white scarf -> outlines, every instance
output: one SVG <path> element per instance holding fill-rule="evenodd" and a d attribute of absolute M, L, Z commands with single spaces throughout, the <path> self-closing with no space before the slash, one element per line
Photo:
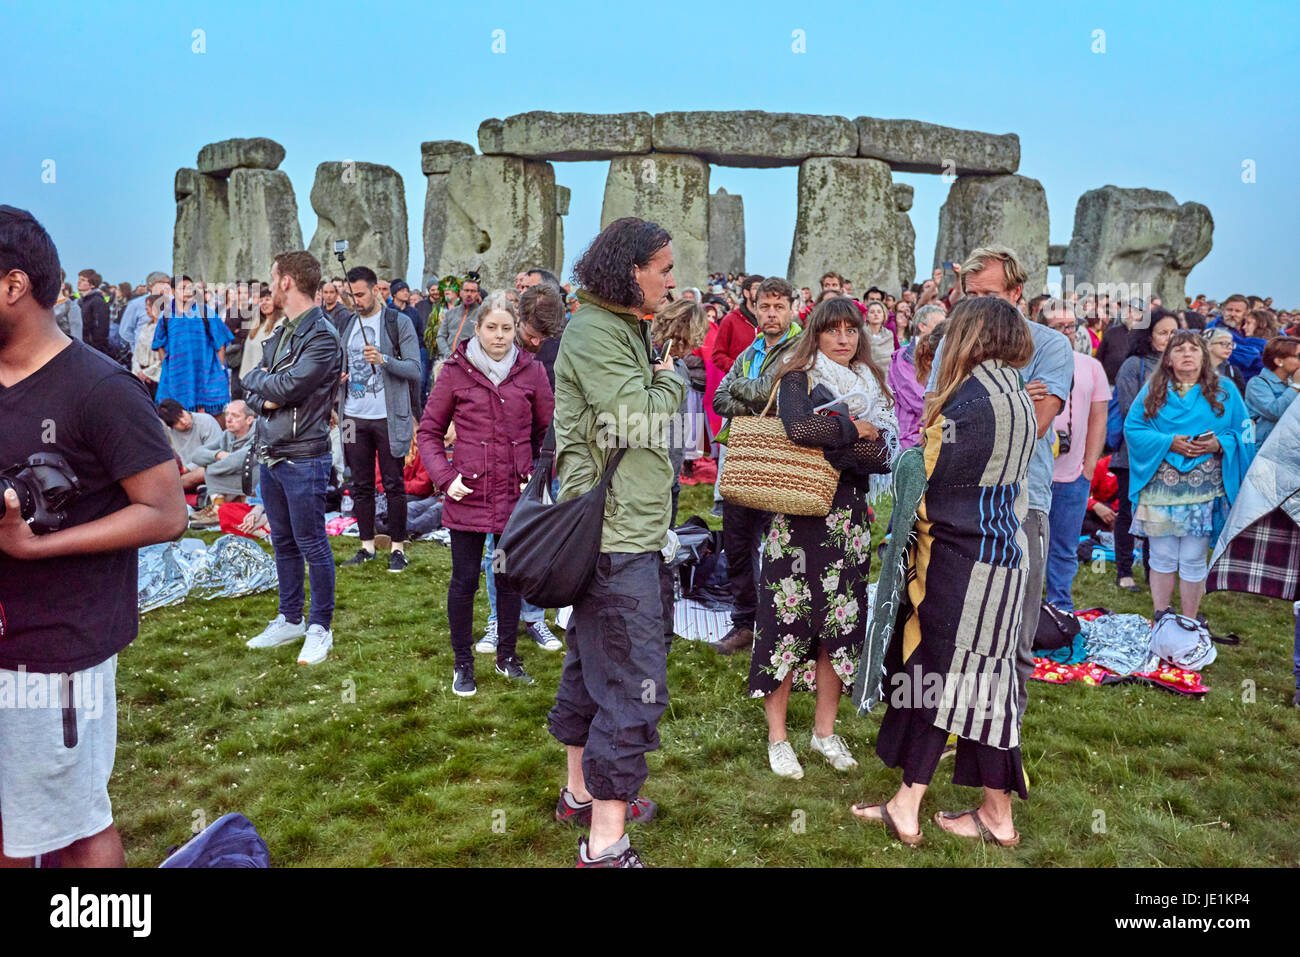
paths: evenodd
<path fill-rule="evenodd" d="M 891 471 L 900 452 L 898 437 L 899 427 L 894 408 L 887 403 L 887 396 L 870 369 L 864 363 L 849 367 L 841 365 L 818 350 L 813 366 L 807 373 L 811 386 L 823 385 L 838 398 L 857 391 L 866 395 L 866 400 L 859 396 L 847 399 L 848 410 L 855 419 L 864 419 L 877 428 L 889 451 L 889 466 Z M 889 491 L 890 474 L 875 474 L 870 477 L 868 501 L 873 502 L 884 492 Z"/>
<path fill-rule="evenodd" d="M 471 336 L 468 341 L 467 350 L 467 356 L 471 363 L 495 386 L 499 386 L 507 376 L 515 363 L 518 356 L 518 346 L 512 343 L 508 352 L 501 360 L 494 360 L 489 356 L 476 336 Z"/>

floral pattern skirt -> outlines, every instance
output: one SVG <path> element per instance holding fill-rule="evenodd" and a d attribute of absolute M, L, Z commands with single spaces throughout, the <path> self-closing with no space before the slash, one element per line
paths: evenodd
<path fill-rule="evenodd" d="M 829 514 L 825 517 L 776 515 L 760 547 L 762 564 L 759 581 L 755 636 L 748 686 L 750 698 L 765 697 L 778 689 L 787 676 L 793 675 L 792 690 L 816 691 L 816 661 L 824 649 L 846 690 L 853 686 L 867 627 L 871 534 L 865 491 L 841 481 Z"/>

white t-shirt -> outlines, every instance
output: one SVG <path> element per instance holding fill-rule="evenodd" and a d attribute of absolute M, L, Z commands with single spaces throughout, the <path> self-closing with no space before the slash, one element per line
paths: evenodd
<path fill-rule="evenodd" d="M 382 419 L 386 417 L 386 403 L 382 367 L 366 362 L 363 356 L 367 337 L 371 345 L 378 347 L 378 335 L 383 313 L 381 308 L 372 317 L 359 316 L 347 343 L 347 369 L 349 376 L 346 386 L 347 392 L 343 407 L 344 414 L 355 418 Z M 365 339 L 362 334 L 363 326 L 365 330 Z"/>

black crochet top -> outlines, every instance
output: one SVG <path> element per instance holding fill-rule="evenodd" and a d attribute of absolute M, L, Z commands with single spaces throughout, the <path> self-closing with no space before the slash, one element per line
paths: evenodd
<path fill-rule="evenodd" d="M 814 407 L 836 398 L 819 384 L 810 395 L 806 372 L 789 372 L 781 378 L 777 401 L 779 416 L 790 440 L 799 445 L 814 447 L 820 446 L 827 461 L 841 471 L 841 480 L 866 488 L 868 475 L 889 472 L 889 450 L 883 438 L 874 440 L 859 438 L 854 422 L 847 417 L 818 414 L 813 411 Z"/>

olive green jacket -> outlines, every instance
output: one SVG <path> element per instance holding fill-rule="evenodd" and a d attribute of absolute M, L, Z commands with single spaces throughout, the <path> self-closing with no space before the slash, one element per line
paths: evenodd
<path fill-rule="evenodd" d="M 576 295 L 581 304 L 565 328 L 555 364 L 555 414 L 556 463 L 560 501 L 575 497 L 597 485 L 610 455 L 620 446 L 628 449 L 613 476 L 607 495 L 601 552 L 634 553 L 657 551 L 664 546 L 670 518 L 674 471 L 668 454 L 669 418 L 677 413 L 688 387 L 686 381 L 671 371 L 653 371 L 649 325 L 636 311 L 612 304 L 581 289 Z"/>

